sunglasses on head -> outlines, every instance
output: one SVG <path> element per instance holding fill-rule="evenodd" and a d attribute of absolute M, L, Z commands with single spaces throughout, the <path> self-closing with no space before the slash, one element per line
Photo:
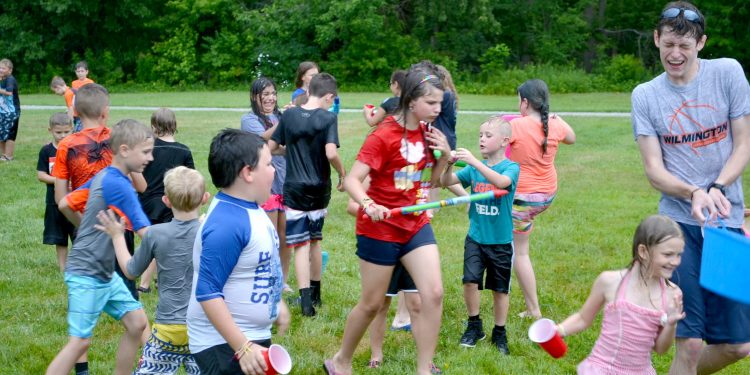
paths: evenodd
<path fill-rule="evenodd" d="M 696 23 L 700 23 L 701 19 L 700 15 L 695 11 L 689 9 L 681 8 L 667 8 L 661 15 L 661 19 L 671 19 L 678 18 L 682 14 L 685 19 L 691 22 Z"/>

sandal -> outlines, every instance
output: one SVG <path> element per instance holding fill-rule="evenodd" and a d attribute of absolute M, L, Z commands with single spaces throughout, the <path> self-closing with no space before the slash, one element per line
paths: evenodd
<path fill-rule="evenodd" d="M 341 373 L 337 372 L 333 363 L 333 359 L 328 359 L 324 361 L 323 368 L 327 375 L 341 375 Z"/>
<path fill-rule="evenodd" d="M 381 363 L 381 361 L 373 359 L 371 360 L 370 360 L 368 364 L 368 368 L 375 369 L 379 368 Z"/>
<path fill-rule="evenodd" d="M 410 332 L 411 330 L 411 323 L 400 326 L 392 325 L 391 324 L 390 330 L 393 331 L 401 331 Z"/>
<path fill-rule="evenodd" d="M 151 292 L 151 288 L 149 287 L 142 287 L 140 286 L 136 288 L 137 291 L 143 293 L 149 293 Z"/>
<path fill-rule="evenodd" d="M 431 374 L 439 375 L 443 374 L 442 370 L 435 365 L 434 363 L 430 363 L 430 370 Z"/>

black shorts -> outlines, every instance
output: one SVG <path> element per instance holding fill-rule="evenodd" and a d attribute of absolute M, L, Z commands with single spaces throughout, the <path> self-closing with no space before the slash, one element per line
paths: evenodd
<path fill-rule="evenodd" d="M 495 244 L 489 245 L 479 244 L 467 236 L 465 240 L 464 261 L 464 272 L 462 280 L 464 284 L 470 283 L 477 284 L 480 290 L 486 288 L 501 293 L 509 293 L 512 266 L 513 250 L 512 243 L 504 244 Z M 485 268 L 487 271 L 486 279 L 483 283 Z"/>
<path fill-rule="evenodd" d="M 12 124 L 14 125 L 10 128 L 8 137 L 7 141 L 15 141 L 16 139 L 19 126 L 20 114 L 20 109 L 16 111 L 18 115 Z"/>
<path fill-rule="evenodd" d="M 397 295 L 399 291 L 410 293 L 418 292 L 416 286 L 413 280 L 408 272 L 403 265 L 399 261 L 396 265 L 393 271 L 388 289 L 385 295 L 392 297 Z"/>
<path fill-rule="evenodd" d="M 434 233 L 430 224 L 427 223 L 405 243 L 399 243 L 379 240 L 361 235 L 357 235 L 357 255 L 361 259 L 374 264 L 388 266 L 392 266 L 399 263 L 399 259 L 413 250 L 419 247 L 436 243 Z"/>
<path fill-rule="evenodd" d="M 44 223 L 43 240 L 43 244 L 52 245 L 68 246 L 68 239 L 70 239 L 71 245 L 75 237 L 75 227 L 58 209 L 57 205 L 51 204 L 46 205 Z"/>
<path fill-rule="evenodd" d="M 234 350 L 226 343 L 211 347 L 193 355 L 202 375 L 218 375 L 243 374 L 239 362 L 233 359 L 234 355 Z M 271 347 L 271 339 L 252 342 L 266 348 Z"/>

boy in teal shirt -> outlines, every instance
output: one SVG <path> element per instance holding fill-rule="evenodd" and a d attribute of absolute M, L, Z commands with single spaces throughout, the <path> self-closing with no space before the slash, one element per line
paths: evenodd
<path fill-rule="evenodd" d="M 512 203 L 520 169 L 518 164 L 505 158 L 505 150 L 509 143 L 511 135 L 511 125 L 498 117 L 493 117 L 480 126 L 480 153 L 485 160 L 481 161 L 474 157 L 470 151 L 461 148 L 457 149 L 440 180 L 442 186 L 449 186 L 460 182 L 463 187 L 471 187 L 471 194 L 505 188 L 510 194 L 489 200 L 473 202 L 469 210 L 470 226 L 465 242 L 463 283 L 464 287 L 464 297 L 469 316 L 467 328 L 461 339 L 460 346 L 474 347 L 478 341 L 486 338 L 480 316 L 480 296 L 479 291 L 485 287 L 493 291 L 495 327 L 492 332 L 492 342 L 502 354 L 509 355 L 505 327 L 509 306 L 509 289 L 513 251 Z M 459 160 L 466 162 L 467 166 L 457 173 L 452 173 L 452 164 Z M 440 152 L 450 152 L 449 148 Z M 484 280 L 485 269 L 488 275 Z"/>

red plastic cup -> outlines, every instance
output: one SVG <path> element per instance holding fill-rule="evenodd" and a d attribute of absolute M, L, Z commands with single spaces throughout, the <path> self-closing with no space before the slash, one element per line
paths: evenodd
<path fill-rule="evenodd" d="M 368 109 L 373 109 L 375 108 L 375 106 L 371 104 L 365 104 L 365 107 Z M 373 117 L 374 117 L 375 113 L 375 111 L 374 110 L 370 112 L 370 116 Z"/>
<path fill-rule="evenodd" d="M 287 374 L 292 370 L 292 361 L 290 355 L 284 347 L 273 343 L 269 348 L 263 351 L 263 356 L 267 366 L 266 375 Z"/>
<path fill-rule="evenodd" d="M 528 334 L 530 340 L 537 343 L 549 354 L 554 358 L 561 358 L 567 353 L 567 345 L 558 332 L 556 326 L 555 322 L 549 319 L 539 319 L 530 326 Z"/>

